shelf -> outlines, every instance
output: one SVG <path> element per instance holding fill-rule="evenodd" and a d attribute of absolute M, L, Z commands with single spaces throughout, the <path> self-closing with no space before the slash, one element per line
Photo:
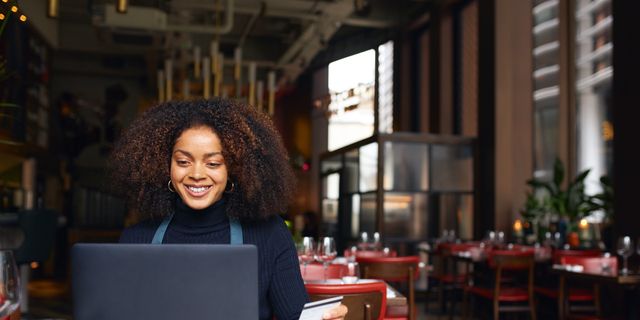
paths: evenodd
<path fill-rule="evenodd" d="M 579 91 L 583 91 L 591 88 L 601 84 L 611 79 L 613 75 L 613 67 L 609 66 L 583 79 L 578 80 L 576 84 L 576 89 Z"/>
<path fill-rule="evenodd" d="M 558 50 L 560 42 L 557 40 L 534 48 L 533 53 L 534 57 L 537 57 L 546 53 L 556 51 Z"/>
<path fill-rule="evenodd" d="M 612 42 L 609 42 L 598 49 L 588 54 L 583 57 L 578 59 L 577 64 L 578 65 L 582 65 L 593 62 L 594 60 L 599 59 L 605 56 L 610 55 L 612 54 L 613 50 L 613 46 Z"/>
<path fill-rule="evenodd" d="M 560 86 L 556 85 L 551 87 L 541 89 L 534 91 L 533 96 L 534 101 L 538 101 L 558 96 L 560 92 L 559 87 Z"/>
<path fill-rule="evenodd" d="M 587 18 L 589 14 L 598 9 L 603 5 L 610 2 L 612 0 L 596 0 L 591 2 L 581 9 L 579 9 L 576 13 L 576 18 L 578 19 Z"/>
<path fill-rule="evenodd" d="M 605 30 L 612 27 L 612 25 L 613 17 L 610 15 L 598 23 L 578 34 L 576 38 L 576 42 L 582 42 L 596 34 Z"/>

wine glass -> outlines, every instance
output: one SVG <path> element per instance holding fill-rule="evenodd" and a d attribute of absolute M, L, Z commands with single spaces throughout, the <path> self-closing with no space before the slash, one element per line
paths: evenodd
<path fill-rule="evenodd" d="M 361 232 L 360 234 L 359 241 L 357 246 L 362 250 L 366 250 L 368 246 L 369 241 L 369 237 L 367 232 Z"/>
<path fill-rule="evenodd" d="M 450 243 L 455 243 L 456 241 L 456 231 L 453 229 L 452 228 L 449 232 L 448 237 Z"/>
<path fill-rule="evenodd" d="M 307 282 L 306 281 L 306 275 L 307 265 L 314 260 L 315 252 L 314 243 L 314 239 L 311 237 L 304 237 L 301 242 L 297 244 L 297 251 L 299 260 L 303 265 L 304 269 L 303 274 L 303 281 Z"/>
<path fill-rule="evenodd" d="M 555 232 L 554 237 L 554 246 L 557 250 L 561 245 L 561 233 L 559 232 Z"/>
<path fill-rule="evenodd" d="M 328 264 L 336 258 L 337 252 L 335 242 L 332 237 L 325 237 L 320 240 L 317 246 L 316 257 L 317 261 L 322 262 L 324 266 L 324 283 L 326 283 L 327 277 Z"/>
<path fill-rule="evenodd" d="M 627 258 L 632 255 L 633 251 L 634 251 L 633 242 L 629 236 L 619 237 L 617 244 L 617 253 L 621 256 L 623 257 L 623 265 L 622 274 L 628 274 Z"/>
<path fill-rule="evenodd" d="M 500 245 L 503 245 L 505 242 L 505 236 L 503 231 L 499 231 L 497 235 L 497 238 L 496 243 Z"/>
<path fill-rule="evenodd" d="M 381 238 L 379 233 L 377 232 L 375 232 L 371 240 L 370 245 L 371 248 L 376 251 L 380 249 L 382 244 L 381 243 Z"/>
<path fill-rule="evenodd" d="M 446 243 L 448 242 L 449 236 L 449 231 L 447 230 L 443 230 L 442 233 L 441 242 Z"/>
<path fill-rule="evenodd" d="M 19 278 L 19 273 L 11 250 L 0 250 L 0 318 L 8 317 L 18 308 L 21 300 Z"/>
<path fill-rule="evenodd" d="M 360 278 L 360 273 L 359 266 L 357 262 L 351 262 L 342 266 L 340 270 L 340 277 L 343 283 L 346 284 L 355 284 Z"/>

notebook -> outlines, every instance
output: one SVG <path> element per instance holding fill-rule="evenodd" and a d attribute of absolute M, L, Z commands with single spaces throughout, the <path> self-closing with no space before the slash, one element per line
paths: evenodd
<path fill-rule="evenodd" d="M 74 320 L 125 319 L 250 319 L 254 320 L 259 318 L 257 248 L 252 245 L 154 244 L 76 244 L 71 249 L 72 278 Z"/>

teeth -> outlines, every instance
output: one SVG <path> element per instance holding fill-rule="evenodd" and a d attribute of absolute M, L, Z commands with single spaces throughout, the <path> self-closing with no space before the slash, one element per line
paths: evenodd
<path fill-rule="evenodd" d="M 209 188 L 207 187 L 199 187 L 201 188 L 188 187 L 190 190 L 196 193 L 200 193 L 203 192 Z"/>

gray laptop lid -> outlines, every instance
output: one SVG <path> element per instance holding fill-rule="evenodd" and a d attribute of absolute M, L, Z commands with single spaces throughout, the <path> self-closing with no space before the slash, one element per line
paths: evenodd
<path fill-rule="evenodd" d="M 76 244 L 71 249 L 74 320 L 123 319 L 249 319 L 254 320 L 259 318 L 257 248 L 252 245 L 152 244 Z"/>

